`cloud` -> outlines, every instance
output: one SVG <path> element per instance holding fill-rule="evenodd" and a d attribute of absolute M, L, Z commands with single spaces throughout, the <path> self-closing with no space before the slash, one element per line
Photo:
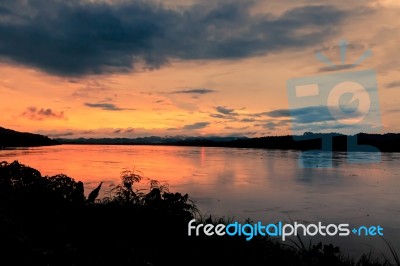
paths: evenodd
<path fill-rule="evenodd" d="M 117 128 L 113 130 L 112 133 L 115 134 L 121 135 L 124 134 L 127 136 L 130 135 L 127 133 L 133 133 L 134 131 L 134 129 L 132 128 Z M 127 134 L 129 135 L 126 135 Z"/>
<path fill-rule="evenodd" d="M 183 126 L 183 128 L 181 129 L 188 130 L 193 130 L 202 129 L 206 127 L 211 123 L 208 122 L 198 122 L 196 123 Z"/>
<path fill-rule="evenodd" d="M 114 104 L 110 103 L 85 103 L 85 106 L 93 108 L 97 108 L 105 110 L 113 111 L 130 110 L 134 110 L 136 109 L 127 108 L 123 108 L 119 107 Z"/>
<path fill-rule="evenodd" d="M 393 82 L 392 82 L 385 84 L 385 88 L 393 88 L 400 87 L 400 81 L 395 81 Z"/>
<path fill-rule="evenodd" d="M 244 118 L 239 121 L 241 122 L 245 122 L 246 123 L 251 122 L 255 122 L 258 120 L 251 118 Z"/>
<path fill-rule="evenodd" d="M 85 82 L 86 84 L 80 88 L 76 89 L 72 94 L 72 96 L 76 97 L 85 98 L 92 98 L 99 94 L 100 92 L 102 95 L 106 95 L 110 90 L 110 87 L 106 84 L 104 82 L 100 82 L 96 80 L 89 80 Z M 75 81 L 70 79 L 69 82 L 71 83 L 75 83 Z"/>
<path fill-rule="evenodd" d="M 244 130 L 250 128 L 247 126 L 241 127 L 237 127 L 225 126 L 225 129 L 232 130 Z"/>
<path fill-rule="evenodd" d="M 198 3 L 175 9 L 164 6 L 158 1 L 143 1 L 139 0 L 125 1 L 94 1 L 78 0 L 64 1 L 54 0 L 1 1 L 0 9 L 8 12 L 0 12 L 0 60 L 30 66 L 52 74 L 75 77 L 96 74 L 120 72 L 129 72 L 142 65 L 149 69 L 159 68 L 169 63 L 170 59 L 189 60 L 237 59 L 250 57 L 288 49 L 301 49 L 322 42 L 339 31 L 341 22 L 351 14 L 349 10 L 343 10 L 327 5 L 310 5 L 291 9 L 279 15 L 269 14 L 253 14 L 252 10 L 254 1 L 221 1 Z"/>
<path fill-rule="evenodd" d="M 319 121 L 317 122 L 311 122 L 306 124 L 298 123 L 294 123 L 292 127 L 292 129 L 294 134 L 299 134 L 297 133 L 306 131 L 310 132 L 319 133 L 325 132 L 326 133 L 332 132 L 332 130 L 338 131 L 343 134 L 354 134 L 359 133 L 359 127 L 356 126 L 358 125 L 350 125 L 337 123 L 336 121 Z"/>
<path fill-rule="evenodd" d="M 301 108 L 293 109 L 280 109 L 272 111 L 266 113 L 268 116 L 277 118 L 278 117 L 291 117 L 294 122 L 301 123 L 312 123 L 324 121 L 331 121 L 335 119 L 331 114 L 327 106 L 319 105 L 321 106 L 310 106 Z"/>
<path fill-rule="evenodd" d="M 260 125 L 261 126 L 264 128 L 271 130 L 274 130 L 276 127 L 277 126 L 274 122 L 270 121 L 271 122 L 268 122 L 264 124 Z"/>
<path fill-rule="evenodd" d="M 212 93 L 218 92 L 217 91 L 209 89 L 205 89 L 199 88 L 200 89 L 195 89 L 181 90 L 170 92 L 170 94 L 198 94 L 200 95 Z"/>
<path fill-rule="evenodd" d="M 73 136 L 75 134 L 72 132 L 65 132 L 63 133 L 59 133 L 47 134 L 48 137 L 54 138 L 69 137 Z"/>
<path fill-rule="evenodd" d="M 234 109 L 223 106 L 216 106 L 215 109 L 217 113 L 211 113 L 210 116 L 211 117 L 219 119 L 225 119 L 233 121 L 233 120 L 237 120 L 239 115 Z"/>
<path fill-rule="evenodd" d="M 279 127 L 287 127 L 289 122 L 288 120 L 275 120 L 273 121 L 263 121 L 264 123 L 253 124 L 255 125 L 253 126 L 257 126 L 270 130 L 275 130 Z"/>
<path fill-rule="evenodd" d="M 327 66 L 321 67 L 319 68 L 319 72 L 326 72 L 337 71 L 351 69 L 356 67 L 358 65 L 352 64 L 342 64 L 344 65 Z"/>
<path fill-rule="evenodd" d="M 385 112 L 387 113 L 400 113 L 400 109 L 398 108 L 394 108 L 396 109 L 390 109 Z"/>
<path fill-rule="evenodd" d="M 226 115 L 236 115 L 238 114 L 234 112 L 234 109 L 231 109 L 224 106 L 218 106 L 216 107 L 215 108 L 218 113 L 220 113 Z"/>
<path fill-rule="evenodd" d="M 343 108 L 333 107 L 328 108 L 328 106 L 321 105 L 319 106 L 310 106 L 301 108 L 287 109 L 280 109 L 268 112 L 265 113 L 270 117 L 279 118 L 288 118 L 284 120 L 273 121 L 274 124 L 270 123 L 264 124 L 258 124 L 256 125 L 273 130 L 277 125 L 284 126 L 291 122 L 291 128 L 294 134 L 298 134 L 302 131 L 319 132 L 332 132 L 333 129 L 343 134 L 355 134 L 365 129 L 369 131 L 369 132 L 374 131 L 381 125 L 377 124 L 372 124 L 371 122 L 365 121 L 366 124 L 361 124 L 357 123 L 349 124 L 340 123 L 331 113 L 330 110 L 334 110 L 337 112 L 343 112 Z M 359 118 L 364 114 L 356 110 L 347 118 Z"/>
<path fill-rule="evenodd" d="M 291 113 L 290 114 L 290 109 L 278 109 L 276 110 L 275 110 L 268 112 L 261 113 L 263 114 L 270 117 L 290 117 Z"/>
<path fill-rule="evenodd" d="M 22 114 L 22 116 L 29 118 L 28 119 L 41 121 L 42 120 L 50 119 L 67 120 L 67 117 L 65 117 L 64 112 L 56 112 L 49 108 L 40 108 L 40 109 L 36 107 L 28 107 Z"/>
<path fill-rule="evenodd" d="M 210 117 L 219 119 L 223 119 L 236 120 L 236 118 L 232 116 L 220 114 L 218 113 L 216 114 L 210 114 Z"/>
<path fill-rule="evenodd" d="M 254 117 L 258 117 L 256 118 L 267 116 L 269 112 L 261 112 L 257 113 L 248 113 L 243 115 L 251 117 L 253 117 L 249 119 L 253 119 Z"/>
<path fill-rule="evenodd" d="M 195 137 L 216 137 L 215 133 L 204 134 L 202 131 L 196 131 L 196 129 L 201 129 L 199 123 L 186 126 L 192 126 L 194 129 L 187 129 L 186 132 L 191 134 L 182 135 L 182 127 L 176 128 L 166 128 L 162 129 L 158 128 L 157 129 L 145 128 L 94 128 L 90 130 L 65 129 L 63 130 L 38 130 L 33 133 L 35 133 L 53 137 L 72 138 L 137 138 L 153 136 L 168 138 L 173 137 L 181 139 L 181 138 L 186 136 Z M 241 131 L 245 128 L 237 128 L 238 132 L 225 132 L 221 131 L 218 135 L 220 137 L 236 136 L 255 135 L 260 134 L 260 132 L 253 132 Z M 203 124 L 207 122 L 199 122 Z M 115 133 L 115 131 L 119 131 L 119 133 Z M 236 128 L 232 128 L 233 131 Z"/>

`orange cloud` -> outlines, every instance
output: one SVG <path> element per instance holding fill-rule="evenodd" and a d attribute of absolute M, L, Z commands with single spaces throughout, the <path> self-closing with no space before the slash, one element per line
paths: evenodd
<path fill-rule="evenodd" d="M 48 119 L 52 119 L 67 120 L 67 119 L 62 111 L 58 113 L 49 108 L 45 109 L 46 108 L 42 108 L 38 109 L 37 107 L 28 107 L 25 112 L 22 113 L 22 116 L 32 120 L 37 120 L 39 121 Z"/>

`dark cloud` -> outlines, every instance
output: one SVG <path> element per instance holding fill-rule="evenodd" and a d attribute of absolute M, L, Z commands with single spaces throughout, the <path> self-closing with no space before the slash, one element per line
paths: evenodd
<path fill-rule="evenodd" d="M 94 74 L 131 71 L 138 65 L 143 63 L 149 69 L 158 68 L 168 63 L 171 58 L 183 60 L 233 59 L 244 58 L 286 49 L 299 49 L 319 43 L 338 32 L 340 23 L 349 15 L 351 11 L 340 10 L 332 6 L 319 5 L 298 7 L 287 11 L 278 16 L 270 14 L 252 14 L 251 10 L 253 1 L 218 1 L 195 4 L 179 9 L 172 9 L 150 0 L 146 1 L 137 0 L 129 1 L 96 1 L 74 0 L 69 1 L 51 0 L 5 0 L 0 2 L 0 9 L 7 12 L 0 12 L 0 59 L 38 68 L 49 73 L 66 76 L 79 76 Z"/>
<path fill-rule="evenodd" d="M 356 65 L 354 64 L 342 64 L 344 65 L 327 66 L 321 67 L 319 68 L 319 72 L 327 72 L 334 71 L 345 70 L 350 69 L 356 67 Z"/>
<path fill-rule="evenodd" d="M 270 130 L 274 130 L 276 127 L 277 126 L 274 122 L 270 121 L 271 122 L 268 122 L 264 124 L 261 125 L 262 127 Z"/>
<path fill-rule="evenodd" d="M 258 120 L 251 118 L 244 118 L 239 121 L 241 122 L 245 122 L 246 123 L 251 122 L 255 122 Z"/>
<path fill-rule="evenodd" d="M 385 88 L 391 88 L 400 87 L 400 81 L 396 81 L 389 83 L 385 84 Z"/>
<path fill-rule="evenodd" d="M 202 129 L 206 127 L 211 123 L 207 122 L 199 122 L 197 123 L 191 124 L 183 126 L 182 130 L 183 129 L 186 130 L 193 130 Z"/>
<path fill-rule="evenodd" d="M 345 124 L 337 121 L 330 111 L 333 107 L 327 108 L 329 107 L 321 105 L 319 106 L 312 106 L 294 109 L 281 109 L 268 112 L 271 117 L 278 118 L 286 118 L 285 120 L 273 121 L 274 125 L 271 123 L 257 125 L 273 130 L 275 126 L 284 126 L 291 123 L 291 127 L 295 134 L 299 134 L 299 131 L 322 132 L 328 132 L 334 130 L 340 130 L 341 133 L 346 134 L 353 134 L 360 131 L 360 125 L 356 123 L 352 124 Z M 356 111 L 350 116 L 354 118 L 364 115 L 358 111 Z M 371 130 L 380 124 L 375 125 L 371 124 L 372 125 L 365 125 L 364 128 L 368 128 L 371 127 Z M 345 109 L 336 107 L 335 112 L 343 112 Z"/>
<path fill-rule="evenodd" d="M 274 120 L 272 121 L 263 121 L 264 123 L 253 124 L 255 125 L 253 126 L 257 126 L 270 130 L 275 130 L 279 127 L 285 126 L 284 127 L 288 126 L 289 122 L 289 120 Z"/>
<path fill-rule="evenodd" d="M 218 92 L 217 91 L 209 89 L 204 89 L 198 88 L 200 89 L 195 89 L 181 90 L 170 92 L 170 94 L 198 94 L 200 95 L 212 93 Z"/>
<path fill-rule="evenodd" d="M 270 117 L 290 117 L 290 109 L 280 109 L 276 110 L 268 112 L 264 112 L 263 114 Z"/>
<path fill-rule="evenodd" d="M 335 120 L 330 111 L 328 107 L 323 105 L 317 106 L 310 106 L 301 108 L 287 109 L 279 109 L 267 112 L 265 112 L 265 115 L 270 117 L 277 118 L 291 118 L 293 122 L 302 123 L 311 123 L 325 121 L 330 121 Z M 333 107 L 329 108 L 333 110 Z"/>
<path fill-rule="evenodd" d="M 343 40 L 346 46 L 346 49 L 347 53 L 351 53 L 355 54 L 365 52 L 369 47 L 370 46 L 374 45 L 372 44 L 368 45 L 362 42 L 358 42 L 354 41 L 350 42 Z M 316 54 L 318 52 L 325 54 L 329 54 L 336 53 L 341 50 L 341 44 L 336 41 L 332 43 L 324 43 L 322 46 L 315 50 Z M 364 13 L 372 12 L 374 10 L 367 9 L 363 9 Z"/>
<path fill-rule="evenodd" d="M 293 122 L 302 123 L 311 123 L 325 121 L 331 121 L 336 119 L 331 115 L 328 106 L 319 105 L 321 106 L 310 106 L 302 108 L 292 109 L 280 109 L 268 112 L 264 112 L 267 116 L 277 118 L 291 118 Z"/>
<path fill-rule="evenodd" d="M 86 106 L 93 108 L 97 108 L 105 110 L 113 111 L 130 110 L 134 110 L 136 109 L 127 108 L 123 108 L 119 107 L 114 104 L 110 103 L 85 103 L 85 107 Z"/>
<path fill-rule="evenodd" d="M 22 116 L 29 118 L 28 119 L 41 121 L 40 120 L 50 119 L 67 120 L 67 117 L 65 117 L 64 112 L 56 112 L 49 108 L 40 108 L 40 109 L 36 107 L 28 107 L 22 114 Z"/>
<path fill-rule="evenodd" d="M 215 109 L 217 113 L 212 113 L 211 112 L 210 117 L 221 119 L 224 119 L 232 121 L 238 120 L 238 118 L 239 114 L 233 109 L 223 106 L 216 106 Z"/>
<path fill-rule="evenodd" d="M 332 130 L 342 130 L 342 132 L 342 133 L 346 133 L 343 130 L 347 130 L 349 132 L 354 132 L 354 129 L 357 129 L 357 126 L 344 124 L 337 123 L 334 121 L 329 121 L 325 122 L 323 121 L 319 121 L 317 122 L 312 122 L 305 124 L 298 123 L 294 123 L 292 126 L 292 130 L 295 132 L 302 131 L 307 131 L 316 133 L 317 132 L 332 132 Z"/>
<path fill-rule="evenodd" d="M 279 126 L 286 125 L 292 119 L 291 115 L 297 115 L 299 110 L 295 110 L 292 114 L 290 109 L 280 109 L 271 111 L 254 113 L 238 113 L 235 109 L 224 106 L 218 106 L 214 108 L 218 113 L 210 113 L 210 117 L 221 119 L 225 119 L 231 121 L 235 121 L 245 123 L 250 123 L 259 122 L 254 126 L 263 126 L 267 123 L 271 122 L 271 118 L 288 118 L 284 119 L 275 120 L 274 122 L 278 123 Z M 303 111 L 307 113 L 307 110 Z"/>
<path fill-rule="evenodd" d="M 135 131 L 134 130 L 133 128 L 129 128 L 125 129 L 118 128 L 114 130 L 113 131 L 114 134 L 131 133 Z"/>
<path fill-rule="evenodd" d="M 72 136 L 75 134 L 72 132 L 64 132 L 66 133 L 61 133 L 47 134 L 48 137 L 54 138 L 58 138 Z"/>
<path fill-rule="evenodd" d="M 219 106 L 215 107 L 215 108 L 217 112 L 222 114 L 225 115 L 236 115 L 238 114 L 234 112 L 234 109 L 231 109 L 224 106 Z"/>
<path fill-rule="evenodd" d="M 228 117 L 222 114 L 210 114 L 210 117 L 217 118 L 225 119 Z"/>
<path fill-rule="evenodd" d="M 257 113 L 252 113 L 246 114 L 244 115 L 254 118 L 252 117 L 256 117 L 256 118 L 268 116 L 269 112 L 261 112 Z"/>

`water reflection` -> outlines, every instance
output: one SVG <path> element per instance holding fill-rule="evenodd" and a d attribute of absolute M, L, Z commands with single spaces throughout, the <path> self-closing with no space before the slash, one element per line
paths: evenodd
<path fill-rule="evenodd" d="M 272 222 L 291 219 L 299 221 L 334 223 L 348 223 L 356 225 L 382 225 L 385 229 L 385 235 L 400 251 L 400 178 L 399 153 L 383 153 L 381 162 L 370 164 L 352 164 L 348 162 L 346 153 L 342 152 L 333 153 L 332 158 L 333 168 L 299 168 L 297 160 L 300 155 L 298 151 L 192 147 L 150 146 L 100 146 L 60 145 L 62 146 L 43 147 L 0 151 L 0 160 L 12 161 L 16 160 L 40 170 L 45 176 L 63 173 L 85 183 L 85 187 L 89 190 L 98 185 L 100 181 L 104 181 L 104 196 L 110 191 L 113 185 L 119 183 L 119 173 L 126 168 L 140 170 L 146 177 L 168 183 L 171 190 L 190 194 L 196 201 L 202 212 L 225 216 L 235 217 L 243 221 L 248 217 L 255 221 Z M 344 239 L 328 239 L 343 246 L 355 254 L 367 251 L 371 246 L 379 251 L 387 251 L 386 247 L 380 239 L 351 237 Z M 356 156 L 365 156 L 361 152 Z"/>

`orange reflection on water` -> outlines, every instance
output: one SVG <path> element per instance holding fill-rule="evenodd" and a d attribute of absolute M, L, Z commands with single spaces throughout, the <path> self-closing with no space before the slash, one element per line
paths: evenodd
<path fill-rule="evenodd" d="M 188 193 L 202 212 L 241 219 L 250 218 L 254 221 L 274 222 L 278 220 L 287 220 L 289 216 L 294 220 L 319 221 L 327 223 L 378 224 L 385 227 L 386 233 L 394 239 L 400 239 L 400 201 L 400 178 L 399 153 L 382 153 L 382 163 L 365 165 L 347 164 L 347 153 L 335 153 L 333 168 L 327 169 L 307 169 L 298 167 L 297 159 L 300 152 L 274 150 L 194 147 L 152 146 L 73 145 L 54 146 L 12 150 L 0 150 L 0 160 L 12 161 L 17 160 L 41 171 L 43 175 L 53 175 L 63 173 L 85 183 L 85 191 L 89 191 L 103 181 L 103 195 L 107 195 L 112 186 L 120 183 L 120 172 L 125 169 L 135 169 L 142 172 L 144 177 L 169 183 L 171 192 Z M 344 246 L 356 252 L 365 251 L 364 247 L 383 244 L 382 241 L 357 243 L 347 238 Z"/>
<path fill-rule="evenodd" d="M 201 147 L 201 162 L 204 163 L 205 159 L 205 148 L 203 147 Z"/>

